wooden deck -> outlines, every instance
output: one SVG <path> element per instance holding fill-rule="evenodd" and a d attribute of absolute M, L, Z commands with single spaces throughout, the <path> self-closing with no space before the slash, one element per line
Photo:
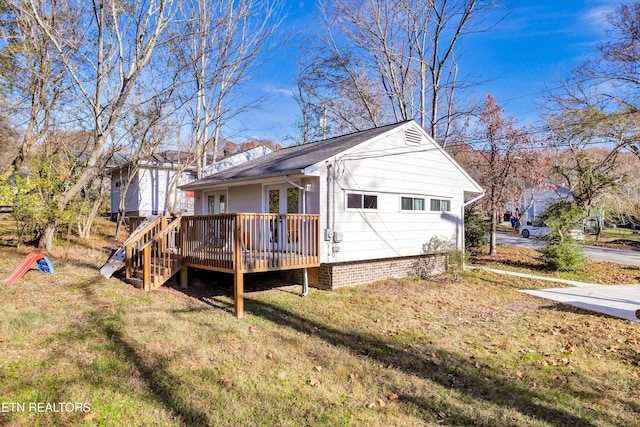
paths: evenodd
<path fill-rule="evenodd" d="M 319 267 L 319 215 L 305 214 L 285 214 L 235 213 L 214 215 L 185 216 L 168 223 L 167 218 L 160 218 L 148 226 L 138 239 L 130 240 L 125 248 L 127 279 L 132 278 L 136 271 L 141 271 L 142 288 L 150 290 L 160 286 L 179 270 L 181 285 L 188 286 L 187 268 L 191 267 L 234 274 L 234 289 L 235 311 L 238 317 L 243 317 L 243 274 L 248 273 Z"/>

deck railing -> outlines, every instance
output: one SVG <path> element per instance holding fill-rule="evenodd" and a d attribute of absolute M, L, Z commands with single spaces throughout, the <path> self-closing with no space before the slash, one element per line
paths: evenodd
<path fill-rule="evenodd" d="M 181 250 L 183 261 L 186 265 L 234 273 L 241 273 L 280 270 L 319 266 L 319 215 L 309 214 L 273 214 L 251 213 L 234 213 L 230 214 L 188 216 L 182 217 Z"/>
<path fill-rule="evenodd" d="M 163 284 L 180 270 L 180 284 L 187 287 L 188 279 L 187 266 L 217 271 L 234 273 L 234 302 L 236 315 L 241 318 L 244 312 L 243 297 L 244 290 L 243 277 L 245 273 L 294 269 L 302 269 L 319 266 L 319 215 L 307 214 L 275 214 L 236 213 L 216 215 L 184 216 L 174 219 L 169 225 L 167 217 L 159 217 L 149 223 L 137 234 L 124 242 L 126 279 L 146 290 L 151 290 Z"/>
<path fill-rule="evenodd" d="M 230 272 L 234 272 L 233 251 L 235 219 L 235 215 L 225 214 L 213 215 L 182 216 L 182 228 L 181 250 L 184 263 L 196 266 Z"/>

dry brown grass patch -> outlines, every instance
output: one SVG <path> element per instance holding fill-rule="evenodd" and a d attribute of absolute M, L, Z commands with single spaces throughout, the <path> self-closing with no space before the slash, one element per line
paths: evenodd
<path fill-rule="evenodd" d="M 0 414 L 0 423 L 14 426 L 41 425 L 277 425 L 281 426 L 372 425 L 422 426 L 426 425 L 487 426 L 632 426 L 640 424 L 637 402 L 640 385 L 640 349 L 638 324 L 574 309 L 519 293 L 519 289 L 549 285 L 476 271 L 465 274 L 460 282 L 393 280 L 330 292 L 312 289 L 307 299 L 299 296 L 300 288 L 273 276 L 247 276 L 246 319 L 233 318 L 231 276 L 203 274 L 187 293 L 168 286 L 147 294 L 114 279 L 106 280 L 97 275 L 103 245 L 83 246 L 51 254 L 57 273 L 52 276 L 30 272 L 16 285 L 0 285 L 2 312 L 0 324 L 0 394 L 4 401 L 90 401 L 92 420 L 82 413 Z M 0 276 L 6 276 L 27 252 L 0 246 Z M 610 277 L 627 279 L 626 271 L 607 266 Z"/>

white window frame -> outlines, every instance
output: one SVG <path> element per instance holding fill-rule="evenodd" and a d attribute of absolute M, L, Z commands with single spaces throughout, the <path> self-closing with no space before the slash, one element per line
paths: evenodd
<path fill-rule="evenodd" d="M 220 199 L 219 201 L 220 194 L 225 196 L 225 207 L 226 213 L 229 213 L 229 203 L 228 205 L 229 198 L 228 193 L 228 189 L 224 189 L 211 191 L 204 191 L 202 194 L 202 214 L 216 214 L 216 212 L 209 212 L 208 199 L 210 195 L 215 197 L 214 205 L 216 210 L 219 210 Z"/>
<path fill-rule="evenodd" d="M 368 211 L 379 211 L 379 205 L 380 199 L 379 194 L 375 193 L 354 191 L 345 191 L 345 197 L 344 201 L 345 211 L 361 211 L 359 210 Z M 357 195 L 361 196 L 361 207 L 353 208 L 348 207 L 348 203 L 349 195 Z M 364 196 L 372 196 L 376 197 L 376 208 L 366 208 L 364 204 Z"/>
<path fill-rule="evenodd" d="M 288 214 L 288 191 L 291 189 L 295 189 L 298 194 L 298 204 L 296 213 L 301 213 L 302 196 L 299 190 L 292 186 L 288 184 L 277 184 L 273 185 L 263 185 L 263 199 L 262 203 L 263 207 L 263 213 L 269 213 L 269 190 L 275 190 L 279 191 L 279 214 Z"/>
<path fill-rule="evenodd" d="M 429 211 L 431 212 L 435 212 L 439 213 L 444 212 L 451 212 L 452 205 L 452 201 L 451 199 L 443 198 L 431 197 L 433 198 L 429 198 Z M 438 210 L 434 210 L 432 206 L 433 201 L 437 201 L 441 204 L 443 202 L 447 202 L 448 206 L 447 210 L 440 209 Z"/>
<path fill-rule="evenodd" d="M 410 195 L 401 194 L 399 197 L 399 204 L 400 204 L 399 208 L 400 212 L 405 213 L 423 213 L 427 212 L 426 205 L 426 201 L 429 199 L 425 196 Z M 412 209 L 404 209 L 402 202 L 404 198 L 412 200 Z M 415 200 L 422 200 L 423 204 L 423 209 L 414 209 L 415 204 L 414 203 Z"/>

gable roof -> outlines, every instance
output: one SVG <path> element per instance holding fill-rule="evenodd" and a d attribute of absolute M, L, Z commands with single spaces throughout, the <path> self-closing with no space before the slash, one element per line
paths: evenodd
<path fill-rule="evenodd" d="M 288 174 L 299 173 L 310 166 L 314 165 L 339 154 L 367 141 L 405 125 L 409 122 L 401 122 L 375 128 L 302 145 L 294 146 L 275 151 L 256 159 L 217 173 L 182 186 L 179 188 L 189 190 L 212 184 L 221 183 L 226 181 L 250 179 L 265 176 L 284 175 Z"/>

